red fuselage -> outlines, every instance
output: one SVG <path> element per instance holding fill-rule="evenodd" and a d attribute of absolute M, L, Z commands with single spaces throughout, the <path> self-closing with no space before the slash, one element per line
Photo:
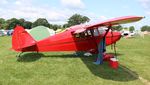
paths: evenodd
<path fill-rule="evenodd" d="M 91 31 L 95 29 L 93 29 L 88 31 L 88 30 L 82 33 L 76 34 L 72 34 L 72 30 L 70 29 L 68 30 L 67 30 L 63 32 L 47 38 L 43 40 L 37 42 L 37 46 L 39 51 L 44 51 L 42 52 L 51 51 L 88 51 L 92 49 L 97 50 L 98 46 L 98 43 L 99 45 L 101 39 L 103 38 L 103 33 L 102 35 L 100 34 L 94 35 L 94 31 Z M 109 45 L 116 42 L 117 41 L 121 38 L 121 34 L 118 32 L 108 32 L 108 34 L 106 36 L 106 45 Z"/>
<path fill-rule="evenodd" d="M 94 50 L 96 51 L 98 47 L 98 45 L 103 37 L 103 36 L 105 33 L 105 32 L 101 34 L 100 33 L 98 30 L 98 27 L 97 29 L 93 29 L 87 30 L 83 32 L 74 34 L 73 33 L 75 30 L 80 29 L 80 26 L 77 26 L 64 31 L 64 32 L 51 36 L 45 39 L 39 41 L 35 41 L 32 37 L 28 32 L 26 32 L 24 28 L 20 26 L 17 26 L 15 29 L 15 30 L 12 37 L 12 48 L 16 51 L 26 52 L 31 51 L 43 52 L 56 51 L 85 51 Z M 116 42 L 117 41 L 121 38 L 121 34 L 118 32 L 108 32 L 108 33 L 105 38 L 106 38 L 106 45 L 109 45 Z M 97 32 L 97 33 L 95 36 L 95 32 Z"/>

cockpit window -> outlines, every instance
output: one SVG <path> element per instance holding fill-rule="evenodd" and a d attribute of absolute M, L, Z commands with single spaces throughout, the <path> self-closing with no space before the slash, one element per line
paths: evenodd
<path fill-rule="evenodd" d="M 92 34 L 90 30 L 87 30 L 87 32 L 88 36 L 92 36 Z"/>
<path fill-rule="evenodd" d="M 108 28 L 100 27 L 98 29 L 100 34 L 103 34 L 107 31 L 104 31 Z"/>
<path fill-rule="evenodd" d="M 74 37 L 79 38 L 85 38 L 93 36 L 99 36 L 100 34 L 104 34 L 105 30 L 101 28 L 95 28 L 97 29 L 93 29 L 87 30 L 81 33 L 74 34 Z"/>
<path fill-rule="evenodd" d="M 87 30 L 87 31 L 80 33 L 75 34 L 74 36 L 77 38 L 84 38 L 92 36 L 92 34 L 90 30 Z"/>
<path fill-rule="evenodd" d="M 85 33 L 83 31 L 82 33 L 78 33 L 74 35 L 74 37 L 79 38 L 84 38 L 85 37 Z"/>
<path fill-rule="evenodd" d="M 73 35 L 77 38 L 81 37 L 80 36 L 79 32 L 78 34 Z"/>
<path fill-rule="evenodd" d="M 99 34 L 98 29 L 94 29 L 94 36 L 99 36 Z"/>

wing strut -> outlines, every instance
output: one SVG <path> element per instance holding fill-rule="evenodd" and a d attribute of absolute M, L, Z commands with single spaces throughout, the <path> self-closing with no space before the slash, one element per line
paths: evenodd
<path fill-rule="evenodd" d="M 106 36 L 111 28 L 112 26 L 113 25 L 109 25 L 107 30 L 103 37 L 107 37 Z"/>

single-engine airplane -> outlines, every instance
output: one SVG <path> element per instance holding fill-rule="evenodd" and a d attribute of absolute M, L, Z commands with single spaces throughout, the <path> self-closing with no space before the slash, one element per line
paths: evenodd
<path fill-rule="evenodd" d="M 138 21 L 142 19 L 144 17 L 136 16 L 126 16 L 122 17 L 116 18 L 90 25 L 78 25 L 72 26 L 68 28 L 64 31 L 62 32 L 38 41 L 35 40 L 24 28 L 20 26 L 16 26 L 13 33 L 12 38 L 12 49 L 19 52 L 43 52 L 62 51 L 87 51 L 93 53 L 97 53 L 98 51 L 99 45 L 103 38 L 105 38 L 106 47 L 107 46 L 117 42 L 121 37 L 121 34 L 118 32 L 112 32 L 108 31 L 113 28 L 111 27 L 114 25 L 124 24 Z M 102 30 L 101 31 L 102 27 L 107 27 L 107 30 Z M 40 37 L 40 34 L 39 35 Z"/>

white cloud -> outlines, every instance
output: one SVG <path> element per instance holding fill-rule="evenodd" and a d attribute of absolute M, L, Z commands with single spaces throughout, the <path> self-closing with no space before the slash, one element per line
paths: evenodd
<path fill-rule="evenodd" d="M 54 23 L 52 22 L 56 22 L 59 21 L 57 22 L 64 21 L 65 24 L 65 20 L 67 17 L 68 16 L 66 12 L 65 14 L 64 11 L 58 10 L 60 11 L 56 10 L 58 11 L 47 9 L 41 8 L 37 8 L 31 7 L 33 8 L 28 7 L 27 6 L 25 10 L 24 7 L 21 7 L 16 10 L 14 9 L 10 9 L 1 13 L 0 16 L 1 16 L 7 19 L 14 17 L 17 18 L 24 18 L 30 21 L 34 21 L 38 18 L 46 18 L 48 21 Z"/>
<path fill-rule="evenodd" d="M 145 12 L 149 15 L 150 15 L 150 11 Z"/>
<path fill-rule="evenodd" d="M 150 8 L 150 0 L 139 0 L 144 7 L 146 8 Z"/>
<path fill-rule="evenodd" d="M 4 7 L 5 6 L 0 6 L 0 17 L 7 19 L 14 18 L 12 17 L 19 18 L 23 18 L 30 21 L 34 21 L 38 18 L 45 18 L 51 23 L 57 23 L 58 21 L 58 24 L 62 24 L 65 23 L 66 19 L 67 21 L 68 16 L 70 16 L 72 14 L 71 11 L 68 10 L 56 9 L 49 7 L 45 7 L 41 5 L 39 6 L 34 5 L 32 1 L 34 0 L 16 0 L 12 2 L 7 3 L 9 4 L 7 5 Z M 6 0 L 2 0 L 4 1 Z"/>
<path fill-rule="evenodd" d="M 32 6 L 32 4 L 34 0 L 14 0 L 12 3 L 16 6 L 23 6 L 21 7 L 25 6 L 27 7 L 30 6 L 28 7 Z"/>
<path fill-rule="evenodd" d="M 7 4 L 9 2 L 6 0 L 1 0 L 0 3 L 1 4 Z"/>
<path fill-rule="evenodd" d="M 15 4 L 17 5 L 21 5 L 21 1 L 16 1 Z"/>
<path fill-rule="evenodd" d="M 146 10 L 146 14 L 150 15 L 150 0 L 139 0 L 142 5 L 145 9 Z"/>
<path fill-rule="evenodd" d="M 105 16 L 100 16 L 101 21 L 102 20 L 106 20 L 108 18 Z"/>
<path fill-rule="evenodd" d="M 80 0 L 61 0 L 62 5 L 68 8 L 75 9 L 81 9 L 85 8 L 85 7 L 84 3 Z"/>
<path fill-rule="evenodd" d="M 73 15 L 73 14 L 78 13 L 82 15 L 84 15 L 90 18 L 92 23 L 98 21 L 100 21 L 106 18 L 103 16 L 97 15 L 93 13 L 89 12 L 85 10 L 84 11 L 82 10 L 71 9 L 65 8 L 64 7 L 60 8 L 48 6 L 46 6 L 44 5 L 48 3 L 42 3 L 41 5 L 37 5 L 37 4 L 33 2 L 36 0 L 16 0 L 12 1 L 10 0 L 9 1 L 6 5 L 0 5 L 0 18 L 3 17 L 1 18 L 9 19 L 14 17 L 17 18 L 23 18 L 30 21 L 34 22 L 37 18 L 46 18 L 50 23 L 55 24 L 62 24 L 66 23 L 68 18 Z M 70 0 L 66 0 L 68 1 L 67 4 L 71 3 L 75 5 L 72 7 L 80 7 L 77 9 L 85 7 L 82 1 L 78 0 L 70 2 L 72 1 Z M 6 0 L 3 1 L 8 1 Z"/>

